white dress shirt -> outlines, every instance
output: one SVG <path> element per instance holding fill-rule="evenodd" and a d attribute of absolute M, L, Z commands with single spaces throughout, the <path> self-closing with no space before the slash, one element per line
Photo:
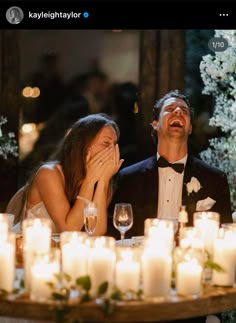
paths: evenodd
<path fill-rule="evenodd" d="M 158 199 L 158 208 L 157 217 L 163 219 L 168 219 L 166 218 L 174 219 L 178 219 L 178 215 L 180 207 L 182 203 L 182 190 L 183 184 L 184 170 L 182 173 L 178 173 L 170 167 L 160 168 L 159 166 L 158 171 L 159 176 Z M 186 164 L 187 158 L 187 154 L 185 157 L 175 162 L 176 163 L 182 163 Z M 157 161 L 160 156 L 157 152 Z"/>

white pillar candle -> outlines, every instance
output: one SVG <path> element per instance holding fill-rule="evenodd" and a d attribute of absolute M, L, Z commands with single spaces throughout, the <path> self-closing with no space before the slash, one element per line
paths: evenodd
<path fill-rule="evenodd" d="M 234 247 L 235 249 L 235 268 L 236 270 L 236 223 L 229 223 L 227 224 L 223 224 L 222 227 L 224 230 L 224 237 L 230 244 L 231 242 L 232 247 Z"/>
<path fill-rule="evenodd" d="M 172 265 L 172 259 L 171 255 L 168 250 L 163 249 L 157 250 L 155 246 L 153 247 L 146 247 L 143 252 L 142 259 L 142 273 L 143 293 L 145 298 L 165 298 L 169 296 L 170 292 L 171 285 Z"/>
<path fill-rule="evenodd" d="M 56 287 L 58 283 L 59 283 L 55 275 L 59 275 L 60 271 L 60 249 L 53 249 L 47 254 L 39 255 L 35 255 L 35 257 L 32 261 L 31 269 L 30 286 L 30 299 L 37 301 L 45 301 L 50 299 L 53 291 L 48 285 L 48 283 L 53 283 Z"/>
<path fill-rule="evenodd" d="M 203 241 L 204 247 L 212 256 L 213 253 L 213 242 L 216 237 L 218 232 L 219 226 L 220 215 L 218 213 L 214 212 L 195 212 L 194 215 L 194 226 L 196 230 L 196 233 L 200 238 Z"/>
<path fill-rule="evenodd" d="M 11 223 L 9 222 L 11 222 L 10 218 L 9 218 L 7 213 L 0 213 L 0 241 L 3 240 L 5 240 L 10 228 Z"/>
<path fill-rule="evenodd" d="M 214 241 L 213 261 L 219 265 L 223 268 L 223 271 L 219 271 L 213 270 L 212 280 L 212 284 L 219 286 L 233 286 L 235 281 L 235 259 L 236 249 L 234 244 L 233 244 L 231 239 L 223 238 L 216 238 Z"/>
<path fill-rule="evenodd" d="M 48 252 L 49 249 L 51 244 L 51 235 L 52 233 L 51 224 L 50 220 L 46 219 L 41 219 L 37 218 L 35 219 L 25 219 L 23 222 L 23 245 L 24 249 L 31 250 L 35 252 L 36 251 L 39 253 L 43 253 Z"/>
<path fill-rule="evenodd" d="M 161 219 L 146 219 L 145 222 L 145 236 L 147 240 L 149 240 L 151 245 L 152 245 L 160 246 L 160 244 L 164 246 L 164 248 L 167 246 L 171 253 L 174 245 L 174 226 L 173 221 L 169 220 Z"/>
<path fill-rule="evenodd" d="M 62 262 L 62 271 L 70 276 L 71 280 L 70 285 L 75 286 L 76 279 L 82 276 L 87 275 L 87 270 L 88 248 L 84 242 L 86 234 L 81 232 L 63 232 L 61 235 L 61 240 Z"/>
<path fill-rule="evenodd" d="M 116 263 L 115 276 L 115 283 L 116 287 L 122 291 L 122 292 L 131 291 L 137 292 L 140 286 L 140 262 L 133 258 L 135 257 L 134 253 L 138 251 L 137 250 L 132 248 L 121 248 L 117 247 L 118 251 L 118 256 L 120 260 L 119 259 Z"/>
<path fill-rule="evenodd" d="M 191 227 L 187 226 L 189 227 L 184 227 L 181 231 L 179 239 L 179 244 L 181 248 L 191 248 L 204 249 L 204 245 L 203 240 L 196 234 L 198 233 L 195 227 Z"/>
<path fill-rule="evenodd" d="M 52 232 L 51 225 L 51 221 L 48 219 L 38 219 L 40 218 L 32 219 L 28 219 L 28 218 L 23 221 L 23 250 L 24 272 L 25 290 L 29 292 L 30 286 L 30 270 L 32 262 L 32 255 L 35 253 L 45 253 L 49 252 L 51 245 L 51 236 Z"/>
<path fill-rule="evenodd" d="M 14 284 L 15 274 L 15 240 L 16 238 L 14 233 L 9 233 L 5 241 L 0 241 L 0 289 L 2 289 L 8 292 L 12 292 Z"/>
<path fill-rule="evenodd" d="M 114 249 L 115 245 L 115 239 L 111 237 L 106 237 L 102 236 L 94 239 L 90 238 L 93 243 L 90 248 L 89 252 L 88 261 L 88 274 L 91 280 L 91 290 L 90 292 L 92 296 L 96 295 L 99 287 L 103 282 L 108 282 L 110 288 L 114 283 L 115 258 L 115 253 Z"/>
<path fill-rule="evenodd" d="M 202 266 L 195 260 L 193 259 L 190 261 L 184 261 L 177 264 L 176 277 L 176 288 L 177 294 L 187 296 L 187 295 L 198 296 L 200 295 L 201 290 L 202 274 L 203 270 Z"/>
<path fill-rule="evenodd" d="M 149 228 L 152 227 L 158 226 L 159 220 L 160 219 L 154 218 L 147 218 L 146 220 L 145 218 L 144 225 L 144 236 L 147 237 L 148 237 L 149 233 Z"/>

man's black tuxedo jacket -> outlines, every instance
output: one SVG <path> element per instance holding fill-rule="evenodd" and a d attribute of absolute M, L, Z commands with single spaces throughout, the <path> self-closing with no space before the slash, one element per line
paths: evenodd
<path fill-rule="evenodd" d="M 127 167 L 121 169 L 117 177 L 117 186 L 109 207 L 109 213 L 108 230 L 107 234 L 119 238 L 119 233 L 114 227 L 112 221 L 112 215 L 114 208 L 114 204 L 120 202 L 132 203 L 134 218 L 134 223 L 132 228 L 127 232 L 126 237 L 130 237 L 144 234 L 144 220 L 147 218 L 153 218 L 157 216 L 158 198 L 158 177 L 157 156 L 154 156 Z M 232 218 L 229 188 L 226 175 L 221 171 L 208 165 L 199 159 L 191 156 L 188 156 L 184 172 L 183 188 L 182 193 L 182 205 L 185 205 L 188 212 L 189 218 L 188 226 L 193 224 L 193 214 L 196 210 L 196 203 L 200 200 L 206 199 L 208 196 L 216 202 L 210 210 L 220 213 L 220 222 L 225 223 L 232 222 Z M 197 178 L 201 185 L 200 191 L 192 193 L 188 196 L 186 185 L 193 177 Z"/>

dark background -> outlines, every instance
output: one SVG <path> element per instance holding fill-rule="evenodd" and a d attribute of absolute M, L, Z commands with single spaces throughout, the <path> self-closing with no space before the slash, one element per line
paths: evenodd
<path fill-rule="evenodd" d="M 231 1 L 224 2 L 216 2 L 208 8 L 206 2 L 174 1 L 134 1 L 127 2 L 91 1 L 85 1 L 75 2 L 59 2 L 26 2 L 18 1 L 14 3 L 10 1 L 1 3 L 0 21 L 1 25 L 0 36 L 0 114 L 8 117 L 8 122 L 3 131 L 14 131 L 19 139 L 21 127 L 24 122 L 24 111 L 29 103 L 22 95 L 22 90 L 26 83 L 26 76 L 33 73 L 42 54 L 46 50 L 56 51 L 60 58 L 59 69 L 64 71 L 61 76 L 64 83 L 68 83 L 73 74 L 86 72 L 94 68 L 94 61 L 97 68 L 106 73 L 111 84 L 117 83 L 132 82 L 137 86 L 137 101 L 140 110 L 134 117 L 134 128 L 127 131 L 127 138 L 135 133 L 135 154 L 132 158 L 132 162 L 143 158 L 153 153 L 155 149 L 150 138 L 150 123 L 153 105 L 156 99 L 168 91 L 177 88 L 187 93 L 195 109 L 196 120 L 203 112 L 210 116 L 213 111 L 213 103 L 211 98 L 201 93 L 203 87 L 199 70 L 199 64 L 203 55 L 211 53 L 208 47 L 208 41 L 214 34 L 214 29 L 234 29 L 236 20 Z M 24 181 L 20 159 L 9 156 L 7 160 L 0 160 L 0 208 L 3 209 L 9 199 Z M 33 12 L 48 11 L 65 11 L 64 6 L 68 12 L 75 11 L 89 11 L 90 17 L 76 22 L 57 20 L 34 21 L 27 18 L 27 9 Z M 206 133 L 199 132 L 204 135 L 200 137 L 195 130 L 189 144 L 192 151 L 196 154 L 207 147 L 209 138 L 216 135 L 215 131 Z M 8 23 L 5 17 L 6 10 L 11 6 L 19 6 L 24 12 L 25 17 L 19 25 L 12 25 Z M 118 43 L 116 32 L 112 34 L 112 30 L 120 30 Z M 116 37 L 116 46 L 112 46 L 112 36 Z M 124 121 L 128 118 L 128 114 L 122 113 Z M 223 17 L 218 16 L 223 12 L 230 15 Z M 114 64 L 114 59 L 120 59 L 119 64 Z M 88 55 L 94 59 L 85 61 Z M 88 36 L 88 30 L 92 33 L 93 37 Z M 105 40 L 109 33 L 109 43 Z M 125 74 L 128 69 L 129 73 Z"/>

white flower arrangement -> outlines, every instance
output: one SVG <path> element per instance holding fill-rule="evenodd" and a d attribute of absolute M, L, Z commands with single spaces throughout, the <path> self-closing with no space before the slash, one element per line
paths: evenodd
<path fill-rule="evenodd" d="M 223 37 L 227 39 L 229 47 L 223 52 L 215 52 L 215 54 L 203 56 L 200 65 L 200 72 L 204 85 L 203 94 L 213 95 L 214 99 L 214 112 L 209 124 L 220 128 L 225 135 L 221 137 L 211 139 L 209 143 L 209 148 L 201 153 L 201 158 L 210 164 L 220 169 L 226 173 L 229 184 L 231 196 L 232 208 L 236 211 L 236 30 L 215 30 L 215 37 Z"/>
<path fill-rule="evenodd" d="M 18 149 L 17 142 L 15 138 L 15 134 L 12 132 L 11 132 L 4 134 L 1 127 L 3 124 L 7 123 L 7 118 L 2 116 L 0 116 L 0 157 L 4 158 L 2 159 L 7 159 L 7 157 L 9 154 L 14 156 L 17 157 L 18 155 Z"/>
<path fill-rule="evenodd" d="M 196 177 L 191 177 L 190 183 L 189 181 L 186 185 L 188 195 L 189 195 L 194 192 L 197 193 L 200 189 L 202 187 L 200 183 Z"/>

